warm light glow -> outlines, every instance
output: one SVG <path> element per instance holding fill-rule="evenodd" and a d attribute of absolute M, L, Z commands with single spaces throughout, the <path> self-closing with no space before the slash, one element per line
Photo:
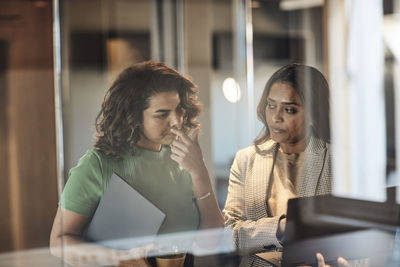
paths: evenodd
<path fill-rule="evenodd" d="M 397 15 L 385 15 L 383 21 L 383 34 L 384 40 L 386 44 L 397 60 L 400 61 L 400 35 L 398 34 L 400 30 L 400 15 L 396 14 Z"/>
<path fill-rule="evenodd" d="M 253 0 L 251 3 L 251 7 L 254 8 L 260 8 L 261 6 L 260 2 L 256 0 Z"/>
<path fill-rule="evenodd" d="M 225 97 L 229 102 L 234 103 L 235 103 L 240 100 L 241 94 L 241 92 L 239 84 L 232 78 L 228 78 L 224 80 L 222 88 L 223 89 L 223 93 Z"/>
<path fill-rule="evenodd" d="M 323 6 L 324 2 L 324 0 L 281 0 L 280 5 L 280 9 L 283 10 L 288 11 L 292 10 L 305 9 L 314 7 Z"/>

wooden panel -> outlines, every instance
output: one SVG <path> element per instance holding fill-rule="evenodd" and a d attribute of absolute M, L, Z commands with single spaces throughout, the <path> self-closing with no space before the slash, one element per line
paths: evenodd
<path fill-rule="evenodd" d="M 8 58 L 8 43 L 5 41 L 0 41 L 0 197 L 1 195 L 0 204 L 0 209 L 3 215 L 0 219 L 0 251 L 6 251 L 12 249 L 12 241 L 10 233 L 11 232 L 10 211 L 9 191 L 8 172 L 8 150 L 7 115 L 7 95 L 5 90 L 7 81 L 6 78 L 6 73 Z"/>
<path fill-rule="evenodd" d="M 17 15 L 16 20 L 6 25 L 2 24 L 0 30 L 11 32 L 8 36 L 10 53 L 9 54 L 8 84 L 7 89 L 9 109 L 7 130 L 8 134 L 8 182 L 10 190 L 10 203 L 12 227 L 12 241 L 16 250 L 47 246 L 52 222 L 58 202 L 57 193 L 54 106 L 52 50 L 52 12 L 51 1 L 42 2 L 39 6 L 36 1 L 1 1 L 1 13 L 9 10 L 11 15 Z M 7 196 L 0 195 L 1 201 Z"/>

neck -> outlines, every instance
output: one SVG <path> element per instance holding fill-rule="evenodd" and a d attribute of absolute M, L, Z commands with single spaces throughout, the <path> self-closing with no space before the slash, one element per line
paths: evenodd
<path fill-rule="evenodd" d="M 144 149 L 156 152 L 162 151 L 161 150 L 162 145 L 160 144 L 154 143 L 150 141 L 145 138 L 141 138 L 136 144 L 136 146 L 137 146 Z"/>
<path fill-rule="evenodd" d="M 298 154 L 304 151 L 307 143 L 306 138 L 304 138 L 295 143 L 280 143 L 280 148 L 282 152 L 289 154 L 294 154 L 292 153 Z"/>

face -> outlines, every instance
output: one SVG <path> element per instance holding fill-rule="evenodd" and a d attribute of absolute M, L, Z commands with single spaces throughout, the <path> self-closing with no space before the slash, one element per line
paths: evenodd
<path fill-rule="evenodd" d="M 305 139 L 305 116 L 303 106 L 303 102 L 297 93 L 291 85 L 284 83 L 276 82 L 278 83 L 273 84 L 270 91 L 267 99 L 266 114 L 266 118 L 271 138 L 276 142 L 280 143 L 282 150 L 289 146 L 294 146 Z"/>
<path fill-rule="evenodd" d="M 176 136 L 170 132 L 171 128 L 181 129 L 183 122 L 184 111 L 181 107 L 180 98 L 177 91 L 172 91 L 170 92 L 163 92 L 156 94 L 149 98 L 149 107 L 143 111 L 143 121 L 141 138 L 137 144 L 138 146 L 155 151 L 159 151 L 162 144 L 170 144 Z"/>

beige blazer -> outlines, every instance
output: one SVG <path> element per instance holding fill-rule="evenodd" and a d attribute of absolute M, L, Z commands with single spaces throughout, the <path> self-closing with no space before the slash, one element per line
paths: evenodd
<path fill-rule="evenodd" d="M 227 200 L 223 211 L 225 220 L 225 226 L 232 229 L 235 242 L 239 252 L 249 256 L 242 257 L 241 266 L 266 266 L 265 262 L 262 261 L 252 254 L 265 250 L 265 246 L 273 245 L 281 248 L 281 244 L 277 241 L 276 233 L 280 216 L 268 217 L 267 212 L 268 208 L 267 199 L 267 189 L 273 164 L 274 153 L 279 146 L 276 142 L 269 140 L 259 146 L 262 151 L 262 155 L 256 152 L 254 145 L 241 150 L 237 152 L 235 159 L 231 168 Z M 331 193 L 331 159 L 329 145 L 323 141 L 312 136 L 305 150 L 305 157 L 303 169 L 297 188 L 297 192 L 300 197 Z"/>

